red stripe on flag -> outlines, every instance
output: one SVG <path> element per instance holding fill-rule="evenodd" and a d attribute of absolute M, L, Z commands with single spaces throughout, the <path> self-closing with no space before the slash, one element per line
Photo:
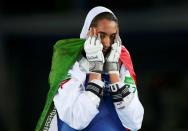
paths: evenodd
<path fill-rule="evenodd" d="M 71 79 L 69 79 L 62 81 L 60 84 L 60 88 L 64 89 L 63 88 L 63 85 L 69 81 Z"/>
<path fill-rule="evenodd" d="M 120 55 L 120 59 L 121 61 L 125 66 L 128 70 L 132 78 L 134 79 L 134 80 L 136 84 L 136 74 L 135 74 L 132 62 L 131 57 L 128 51 L 125 47 L 122 47 L 121 54 Z"/>

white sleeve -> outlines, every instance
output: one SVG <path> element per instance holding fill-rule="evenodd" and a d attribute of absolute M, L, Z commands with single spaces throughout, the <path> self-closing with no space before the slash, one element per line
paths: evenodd
<path fill-rule="evenodd" d="M 71 127 L 77 130 L 81 130 L 88 126 L 89 124 L 95 116 L 99 113 L 98 108 L 100 100 L 99 97 L 89 91 L 85 91 L 84 84 L 86 78 L 86 74 L 80 70 L 78 63 L 76 62 L 72 69 L 69 72 L 71 76 L 71 79 L 63 84 L 61 89 L 60 87 L 58 91 L 53 100 L 58 113 L 60 119 Z"/>
<path fill-rule="evenodd" d="M 126 70 L 124 65 L 123 64 L 120 71 L 120 75 L 121 81 L 127 84 L 130 84 L 129 92 L 130 91 L 132 93 L 133 97 L 129 103 L 123 108 L 118 109 L 117 107 L 116 110 L 116 111 L 124 127 L 134 131 L 140 129 L 142 124 L 144 112 L 144 109 L 138 97 L 138 93 L 135 84 L 130 82 L 130 81 L 127 83 L 125 81 L 126 78 L 131 78 L 129 73 L 128 70 Z M 125 96 L 124 100 L 124 102 L 126 98 Z"/>

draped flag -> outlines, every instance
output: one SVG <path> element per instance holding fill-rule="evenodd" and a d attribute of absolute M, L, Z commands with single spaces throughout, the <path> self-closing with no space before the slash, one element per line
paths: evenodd
<path fill-rule="evenodd" d="M 47 96 L 44 108 L 36 126 L 35 131 L 56 131 L 57 129 L 57 112 L 55 108 L 53 103 L 53 99 L 59 88 L 62 81 L 67 79 L 71 77 L 67 75 L 69 70 L 80 56 L 83 50 L 83 48 L 85 40 L 83 39 L 75 38 L 71 38 L 73 39 L 66 39 L 57 41 L 56 43 L 53 47 L 53 53 L 51 70 L 49 76 L 49 82 L 50 88 L 48 93 Z M 131 76 L 136 83 L 136 75 L 135 75 L 131 59 L 129 53 L 125 47 L 122 47 L 120 58 L 121 61 L 129 71 Z"/>

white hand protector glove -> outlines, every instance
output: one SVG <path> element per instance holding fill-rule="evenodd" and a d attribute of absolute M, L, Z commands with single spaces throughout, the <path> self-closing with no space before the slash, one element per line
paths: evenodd
<path fill-rule="evenodd" d="M 103 46 L 100 40 L 100 39 L 99 35 L 98 37 L 94 36 L 89 36 L 85 42 L 84 45 L 84 51 L 85 49 L 87 60 L 88 58 L 90 68 L 88 69 L 92 72 L 100 72 L 98 73 L 102 72 L 103 68 L 104 60 L 103 51 L 102 53 Z"/>
<path fill-rule="evenodd" d="M 116 39 L 115 39 L 113 44 L 112 44 L 110 53 L 108 54 L 107 55 L 105 58 L 106 59 L 105 66 L 104 68 L 106 72 L 113 71 L 117 71 L 119 70 L 119 66 L 118 63 L 121 51 L 121 40 L 119 36 L 117 36 Z"/>

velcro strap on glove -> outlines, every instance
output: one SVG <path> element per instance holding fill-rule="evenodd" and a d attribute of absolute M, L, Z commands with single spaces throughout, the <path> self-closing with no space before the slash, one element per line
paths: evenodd
<path fill-rule="evenodd" d="M 89 61 L 89 69 L 92 73 L 93 72 L 101 73 L 103 69 L 103 62 L 97 61 Z"/>
<path fill-rule="evenodd" d="M 119 66 L 118 62 L 106 62 L 104 66 L 104 68 L 106 72 L 113 71 L 118 71 L 119 70 Z"/>
<path fill-rule="evenodd" d="M 120 102 L 124 100 L 122 99 L 130 94 L 128 86 L 129 88 L 129 86 L 130 85 L 126 84 L 122 86 L 122 83 L 114 83 L 116 84 L 111 84 L 110 87 L 111 94 L 112 96 L 113 102 Z"/>
<path fill-rule="evenodd" d="M 100 98 L 104 97 L 103 96 L 103 89 L 104 83 L 102 81 L 98 80 L 93 80 L 89 82 L 87 86 L 86 91 L 90 91 L 96 95 Z"/>

